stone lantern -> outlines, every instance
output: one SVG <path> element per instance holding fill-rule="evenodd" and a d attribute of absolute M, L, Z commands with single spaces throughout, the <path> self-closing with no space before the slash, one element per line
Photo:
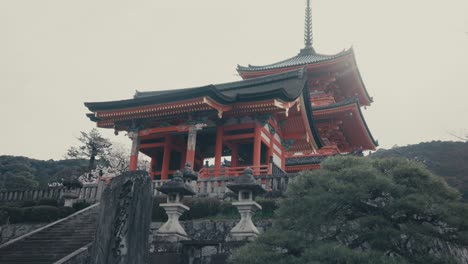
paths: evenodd
<path fill-rule="evenodd" d="M 180 171 L 177 171 L 174 175 L 173 179 L 167 182 L 160 187 L 157 187 L 157 190 L 167 195 L 167 203 L 159 205 L 166 211 L 168 218 L 166 223 L 162 225 L 160 229 L 157 231 L 157 235 L 164 240 L 171 242 L 176 242 L 182 240 L 187 240 L 189 239 L 187 234 L 179 222 L 179 218 L 184 212 L 189 210 L 189 208 L 181 203 L 183 196 L 192 196 L 196 194 L 191 188 L 191 187 L 185 184 Z"/>
<path fill-rule="evenodd" d="M 246 168 L 241 176 L 237 177 L 233 183 L 226 185 L 229 189 L 238 195 L 238 202 L 233 202 L 233 205 L 236 206 L 241 216 L 241 220 L 231 231 L 228 240 L 235 241 L 254 240 L 258 235 L 260 233 L 252 221 L 252 217 L 255 212 L 262 209 L 260 205 L 254 201 L 254 197 L 259 194 L 262 194 L 266 192 L 260 185 L 256 183 L 252 174 L 253 172 L 251 168 Z"/>
<path fill-rule="evenodd" d="M 187 162 L 182 170 L 182 175 L 184 180 L 189 182 L 193 180 L 197 180 L 198 178 L 198 173 L 193 170 L 190 162 Z"/>

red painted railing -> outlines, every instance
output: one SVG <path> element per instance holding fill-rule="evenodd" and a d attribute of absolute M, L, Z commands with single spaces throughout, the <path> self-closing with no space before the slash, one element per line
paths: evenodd
<path fill-rule="evenodd" d="M 213 168 L 204 168 L 200 169 L 199 174 L 199 179 L 206 179 L 212 177 L 221 177 L 219 176 L 228 177 L 233 177 L 241 175 L 244 170 L 249 167 L 253 170 L 255 176 L 264 175 L 270 175 L 272 172 L 272 168 L 271 164 L 267 164 L 269 165 L 252 166 L 234 167 L 224 167 L 219 169 Z"/>

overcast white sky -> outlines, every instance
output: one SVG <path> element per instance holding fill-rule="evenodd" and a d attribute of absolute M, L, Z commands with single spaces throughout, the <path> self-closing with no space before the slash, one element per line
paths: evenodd
<path fill-rule="evenodd" d="M 42 159 L 60 159 L 71 145 L 75 144 L 80 131 L 88 131 L 95 125 L 85 117 L 86 111 L 83 102 L 131 98 L 136 90 L 152 90 L 180 88 L 232 81 L 240 79 L 235 70 L 237 64 L 268 64 L 296 55 L 303 46 L 303 27 L 305 0 L 181 0 L 147 0 L 131 1 L 109 0 L 0 0 L 0 155 L 21 155 Z M 453 140 L 448 132 L 468 132 L 468 12 L 468 0 L 312 0 L 314 47 L 319 53 L 332 54 L 354 45 L 359 68 L 368 91 L 375 101 L 364 113 L 372 133 L 384 148 L 434 140 Z M 115 141 L 129 142 L 124 136 L 114 137 L 112 131 L 100 129 L 103 134 Z"/>

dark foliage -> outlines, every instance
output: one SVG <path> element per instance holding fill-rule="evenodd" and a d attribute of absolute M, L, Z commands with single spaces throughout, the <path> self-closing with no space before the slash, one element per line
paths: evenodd
<path fill-rule="evenodd" d="M 64 179 L 72 178 L 81 175 L 85 170 L 88 164 L 87 160 L 65 160 L 55 161 L 51 160 L 45 161 L 37 160 L 24 157 L 6 156 L 0 156 L 0 190 L 22 190 L 36 188 L 47 188 L 49 182 L 60 182 Z"/>
<path fill-rule="evenodd" d="M 374 160 L 352 157 L 335 157 L 323 162 L 321 170 L 302 173 L 290 183 L 286 197 L 281 200 L 272 229 L 263 234 L 254 242 L 234 253 L 231 261 L 238 264 L 315 263 L 414 263 L 418 264 L 455 263 L 456 254 L 468 246 L 468 205 L 461 202 L 459 193 L 447 185 L 443 179 L 432 174 L 419 164 L 403 159 L 380 159 Z"/>
<path fill-rule="evenodd" d="M 7 223 L 7 222 L 11 224 L 22 223 L 47 222 L 51 222 L 67 216 L 72 214 L 77 211 L 73 208 L 51 206 L 49 205 L 40 205 L 25 207 L 16 207 L 11 204 L 9 205 L 0 206 L 0 225 Z"/>
<path fill-rule="evenodd" d="M 78 202 L 73 204 L 73 208 L 75 211 L 79 211 L 88 207 L 92 205 L 93 204 L 88 203 L 84 201 L 80 202 Z"/>
<path fill-rule="evenodd" d="M 395 147 L 388 150 L 382 149 L 369 156 L 372 158 L 381 158 L 400 157 L 423 163 L 431 172 L 444 178 L 451 186 L 456 188 L 462 193 L 464 200 L 468 200 L 468 142 L 451 142 L 434 141 L 401 147 Z"/>
<path fill-rule="evenodd" d="M 71 147 L 67 152 L 67 157 L 74 159 L 89 159 L 87 171 L 90 171 L 95 168 L 96 163 L 107 164 L 108 160 L 107 159 L 112 146 L 112 144 L 108 139 L 103 137 L 95 127 L 88 133 L 80 131 L 81 134 L 78 140 L 81 144 L 77 147 Z"/>
<path fill-rule="evenodd" d="M 187 197 L 181 201 L 191 209 L 184 213 L 180 218 L 181 221 L 201 219 L 212 218 L 219 218 L 234 219 L 240 217 L 236 207 L 231 204 L 231 202 L 221 201 L 216 198 L 193 198 Z M 277 208 L 276 200 L 260 199 L 257 201 L 263 208 L 263 210 L 257 213 L 254 218 L 261 219 L 269 218 L 273 217 L 275 211 Z M 166 202 L 166 197 L 160 196 L 153 199 L 152 221 L 161 222 L 167 221 L 167 216 L 163 208 L 158 205 Z"/>
<path fill-rule="evenodd" d="M 63 186 L 67 188 L 68 190 L 73 189 L 82 188 L 83 186 L 83 184 L 77 179 L 67 179 L 69 180 L 65 180 L 62 182 Z"/>

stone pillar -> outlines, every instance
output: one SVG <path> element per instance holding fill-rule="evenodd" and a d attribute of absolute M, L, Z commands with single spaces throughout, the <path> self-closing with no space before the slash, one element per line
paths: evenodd
<path fill-rule="evenodd" d="M 150 230 L 152 201 L 151 183 L 151 179 L 146 171 L 134 171 L 132 172 L 127 172 L 113 179 L 107 188 L 104 190 L 100 204 L 100 209 L 97 221 L 97 229 L 91 256 L 91 263 L 96 264 L 149 264 L 149 247 L 148 238 Z"/>
<path fill-rule="evenodd" d="M 129 171 L 133 171 L 137 170 L 138 164 L 138 157 L 140 144 L 139 131 L 137 130 L 135 131 L 130 131 L 129 133 L 129 137 L 132 141 L 131 153 L 130 158 Z"/>
<path fill-rule="evenodd" d="M 231 230 L 229 235 L 227 238 L 228 241 L 249 241 L 253 240 L 258 236 L 259 232 L 255 225 L 253 224 L 252 217 L 255 212 L 262 209 L 260 205 L 254 201 L 254 195 L 266 192 L 260 185 L 256 184 L 252 174 L 253 171 L 249 168 L 244 170 L 242 175 L 236 178 L 235 182 L 227 185 L 228 188 L 238 195 L 238 202 L 233 202 L 233 205 L 236 206 L 241 216 L 241 219 L 237 225 Z"/>
<path fill-rule="evenodd" d="M 186 154 L 185 163 L 196 164 L 194 163 L 195 159 L 196 141 L 197 134 L 197 130 L 195 126 L 190 126 L 188 134 L 187 149 Z"/>

